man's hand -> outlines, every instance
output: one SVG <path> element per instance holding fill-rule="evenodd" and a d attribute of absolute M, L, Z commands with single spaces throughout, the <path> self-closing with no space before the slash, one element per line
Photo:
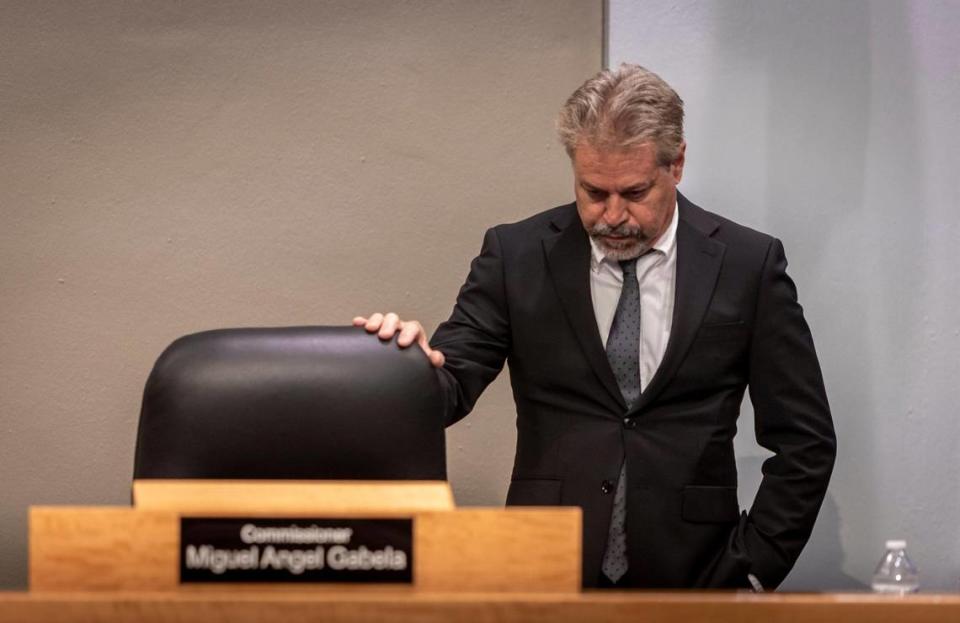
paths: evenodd
<path fill-rule="evenodd" d="M 368 318 L 358 316 L 354 318 L 352 324 L 356 327 L 364 327 L 368 333 L 376 333 L 381 340 L 389 340 L 399 331 L 397 343 L 401 348 L 405 348 L 416 342 L 424 352 L 434 367 L 442 367 L 445 360 L 443 353 L 438 350 L 431 349 L 424 329 L 417 320 L 403 321 L 394 313 L 374 313 Z"/>

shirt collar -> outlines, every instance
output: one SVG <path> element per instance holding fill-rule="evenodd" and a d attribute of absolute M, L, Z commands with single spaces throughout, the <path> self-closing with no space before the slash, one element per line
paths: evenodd
<path fill-rule="evenodd" d="M 676 203 L 675 205 L 670 224 L 667 229 L 652 247 L 650 251 L 669 257 L 675 248 L 678 217 L 678 207 Z M 599 245 L 593 238 L 588 236 L 592 251 L 591 256 L 591 269 L 597 269 L 605 261 L 612 264 L 618 265 L 618 261 L 608 259 Z"/>

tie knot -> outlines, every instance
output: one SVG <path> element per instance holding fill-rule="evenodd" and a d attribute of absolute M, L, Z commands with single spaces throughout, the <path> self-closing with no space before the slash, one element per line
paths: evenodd
<path fill-rule="evenodd" d="M 639 258 L 632 258 L 632 259 L 620 261 L 619 263 L 623 272 L 625 278 L 636 275 L 636 268 L 637 262 Z"/>

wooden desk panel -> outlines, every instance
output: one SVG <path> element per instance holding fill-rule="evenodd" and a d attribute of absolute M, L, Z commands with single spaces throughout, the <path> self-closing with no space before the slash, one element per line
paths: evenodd
<path fill-rule="evenodd" d="M 513 507 L 509 509 L 470 508 L 447 511 L 423 511 L 405 515 L 394 512 L 339 513 L 343 516 L 397 516 L 414 518 L 414 586 L 405 587 L 409 591 L 444 592 L 528 591 L 577 593 L 581 585 L 581 512 L 579 508 Z M 117 507 L 32 507 L 30 511 L 30 586 L 33 591 L 177 591 L 221 591 L 222 586 L 179 586 L 179 512 L 168 510 L 141 510 Z M 343 592 L 342 585 L 322 587 L 328 592 Z M 270 585 L 275 590 L 290 592 L 288 585 Z"/>

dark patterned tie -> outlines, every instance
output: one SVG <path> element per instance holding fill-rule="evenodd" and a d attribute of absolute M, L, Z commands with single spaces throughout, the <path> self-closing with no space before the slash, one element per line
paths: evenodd
<path fill-rule="evenodd" d="M 607 356 L 620 390 L 628 408 L 636 402 L 640 395 L 639 348 L 641 334 L 640 301 L 639 286 L 636 275 L 637 258 L 620 262 L 623 273 L 623 286 L 606 345 Z M 615 494 L 607 545 L 601 568 L 604 574 L 613 582 L 620 580 L 627 570 L 625 523 L 626 509 L 625 501 L 626 473 L 624 460 L 621 467 Z"/>

